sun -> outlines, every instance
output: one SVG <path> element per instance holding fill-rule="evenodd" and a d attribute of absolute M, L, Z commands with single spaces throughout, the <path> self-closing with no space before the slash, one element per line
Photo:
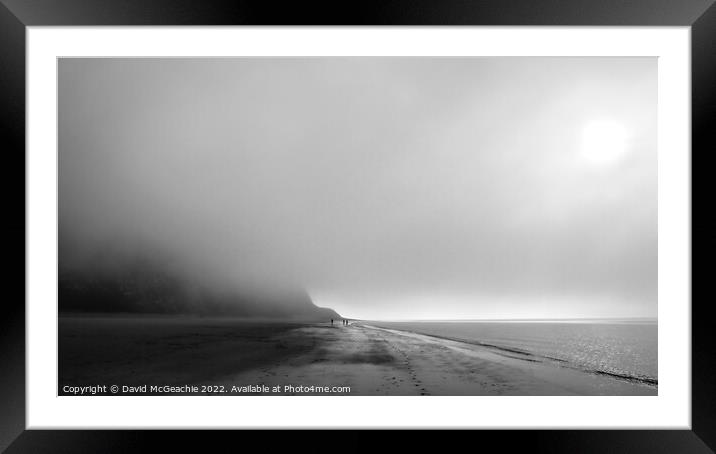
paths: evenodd
<path fill-rule="evenodd" d="M 585 126 L 582 134 L 581 153 L 582 158 L 593 165 L 603 166 L 616 163 L 624 157 L 627 152 L 627 132 L 625 127 L 619 122 L 610 120 L 597 120 L 589 123 Z"/>

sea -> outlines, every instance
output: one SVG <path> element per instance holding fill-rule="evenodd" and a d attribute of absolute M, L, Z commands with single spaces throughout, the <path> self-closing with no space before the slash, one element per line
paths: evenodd
<path fill-rule="evenodd" d="M 577 369 L 587 373 L 603 375 L 651 386 L 658 386 L 658 335 L 656 320 L 610 320 L 531 321 L 431 321 L 369 322 L 370 325 L 426 335 L 483 346 L 503 355 L 527 360 L 553 363 L 559 366 Z"/>

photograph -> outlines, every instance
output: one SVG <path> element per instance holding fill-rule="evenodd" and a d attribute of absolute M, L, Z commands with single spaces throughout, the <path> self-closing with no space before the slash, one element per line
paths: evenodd
<path fill-rule="evenodd" d="M 700 164 L 716 147 L 713 125 L 716 101 L 716 0 L 657 1 L 395 0 L 336 8 L 319 1 L 280 5 L 248 0 L 94 1 L 0 0 L 0 92 L 5 156 L 8 235 L 21 231 L 24 260 L 6 280 L 23 295 L 5 298 L 0 331 L 0 453 L 127 452 L 230 450 L 249 445 L 365 449 L 378 432 L 381 447 L 409 449 L 409 440 L 463 436 L 508 452 L 715 454 L 716 366 L 712 306 L 693 283 L 707 270 L 696 263 L 711 253 L 700 239 L 714 230 L 696 204 L 708 165 Z M 23 172 L 22 203 L 17 194 L 12 172 Z"/>
<path fill-rule="evenodd" d="M 57 59 L 57 326 L 58 396 L 308 396 L 658 396 L 657 57 L 453 57 L 269 56 L 265 57 L 66 57 Z"/>

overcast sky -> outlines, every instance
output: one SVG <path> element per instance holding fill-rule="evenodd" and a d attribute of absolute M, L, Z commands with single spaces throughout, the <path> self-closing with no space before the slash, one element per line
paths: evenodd
<path fill-rule="evenodd" d="M 134 251 L 170 256 L 188 272 L 232 286 L 245 282 L 271 282 L 278 276 L 306 287 L 317 305 L 332 307 L 344 316 L 360 318 L 521 318 L 657 316 L 656 58 L 239 58 L 235 59 L 61 59 L 59 65 L 59 153 L 61 261 L 89 267 L 97 250 Z"/>

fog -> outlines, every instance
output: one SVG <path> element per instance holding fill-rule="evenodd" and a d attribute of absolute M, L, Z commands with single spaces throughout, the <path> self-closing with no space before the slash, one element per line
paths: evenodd
<path fill-rule="evenodd" d="M 59 199 L 60 271 L 120 267 L 138 257 L 220 289 L 299 287 L 306 290 L 317 305 L 333 308 L 347 317 L 375 319 L 543 318 L 657 316 L 656 58 L 239 58 L 231 59 L 59 59 Z M 598 163 L 584 155 L 584 130 L 596 120 L 620 125 L 625 135 L 622 153 Z"/>

